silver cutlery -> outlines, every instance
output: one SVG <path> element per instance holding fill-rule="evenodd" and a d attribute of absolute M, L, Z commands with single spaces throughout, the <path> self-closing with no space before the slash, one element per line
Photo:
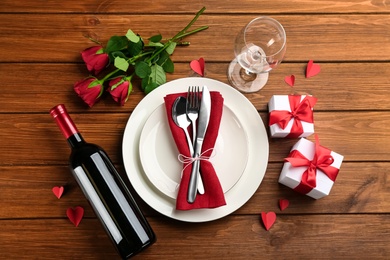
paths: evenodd
<path fill-rule="evenodd" d="M 201 102 L 198 119 L 197 132 L 196 137 L 196 141 L 194 147 L 194 157 L 198 157 L 200 156 L 204 138 L 208 125 L 210 118 L 211 104 L 211 100 L 210 93 L 207 87 L 203 86 Z M 187 199 L 189 203 L 193 203 L 195 201 L 197 193 L 198 178 L 198 174 L 200 162 L 199 160 L 195 160 L 193 166 L 190 178 L 190 181 L 188 190 Z"/>
<path fill-rule="evenodd" d="M 196 120 L 197 120 L 200 107 L 200 96 L 199 87 L 197 86 L 195 87 L 189 87 L 188 90 L 187 95 L 187 99 L 186 112 L 188 117 L 191 122 L 192 128 L 192 134 L 193 138 L 192 140 L 193 146 L 195 146 L 196 134 Z M 204 187 L 202 179 L 200 173 L 200 171 L 198 171 L 198 183 L 197 187 L 200 194 L 204 194 Z M 194 154 L 191 155 L 194 157 Z"/>
<path fill-rule="evenodd" d="M 174 102 L 172 109 L 172 118 L 176 125 L 182 129 L 185 133 L 186 138 L 190 153 L 191 157 L 193 157 L 194 151 L 193 145 L 192 141 L 188 132 L 188 128 L 191 123 L 188 119 L 187 116 L 186 109 L 187 105 L 187 101 L 186 98 L 182 97 L 178 97 Z M 198 190 L 200 194 L 204 194 L 204 188 L 203 183 L 199 175 L 198 188 Z"/>
<path fill-rule="evenodd" d="M 197 121 L 200 105 L 200 98 L 199 87 L 197 86 L 195 87 L 190 87 L 188 88 L 187 99 L 187 104 L 186 109 L 187 115 L 192 125 L 193 144 L 195 144 L 196 136 L 196 119 Z"/>
<path fill-rule="evenodd" d="M 188 128 L 191 122 L 188 120 L 186 112 L 186 102 L 187 104 L 186 98 L 182 97 L 178 97 L 174 102 L 172 109 L 172 118 L 175 123 L 178 127 L 182 128 L 185 133 L 185 134 L 190 152 L 191 156 L 193 155 L 194 151 L 192 142 L 190 136 L 188 132 Z"/>

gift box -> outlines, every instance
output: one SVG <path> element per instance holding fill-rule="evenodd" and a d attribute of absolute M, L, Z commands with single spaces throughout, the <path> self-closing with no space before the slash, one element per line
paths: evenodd
<path fill-rule="evenodd" d="M 291 152 L 285 160 L 279 179 L 279 183 L 283 184 L 293 189 L 298 192 L 316 199 L 329 195 L 337 176 L 344 157 L 343 156 L 324 147 L 319 145 L 318 137 L 316 135 L 316 142 L 314 143 L 302 137 L 292 148 Z"/>
<path fill-rule="evenodd" d="M 273 95 L 268 104 L 269 114 L 269 124 L 271 137 L 278 138 L 285 138 L 283 137 L 291 138 L 306 137 L 311 135 L 314 133 L 314 129 L 313 108 L 317 100 L 315 97 L 307 95 Z"/>

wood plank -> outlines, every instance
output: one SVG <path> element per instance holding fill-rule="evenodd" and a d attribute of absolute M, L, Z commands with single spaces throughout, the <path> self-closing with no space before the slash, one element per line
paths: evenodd
<path fill-rule="evenodd" d="M 195 12 L 203 6 L 206 6 L 208 13 L 218 13 L 222 14 L 231 13 L 241 13 L 246 14 L 250 13 L 257 14 L 268 13 L 272 14 L 289 13 L 380 13 L 389 12 L 389 8 L 384 1 L 369 1 L 357 0 L 341 1 L 333 0 L 323 1 L 307 0 L 279 1 L 265 0 L 259 5 L 257 0 L 242 0 L 239 2 L 231 0 L 224 1 L 222 5 L 220 1 L 214 0 L 206 0 L 199 3 L 193 3 L 189 8 L 188 1 L 182 0 L 177 0 L 173 3 L 169 4 L 154 2 L 150 5 L 146 5 L 140 1 L 132 1 L 130 6 L 127 2 L 110 0 L 108 1 L 95 0 L 81 1 L 69 0 L 65 2 L 49 2 L 44 0 L 22 1 L 3 0 L 0 9 L 0 13 L 84 13 L 132 13 L 136 14 L 155 13 L 179 13 L 183 14 Z"/>
<path fill-rule="evenodd" d="M 390 134 L 387 127 L 390 118 L 390 114 L 384 114 L 380 112 L 334 112 L 330 113 L 318 112 L 315 116 L 315 128 L 320 137 L 321 144 L 345 156 L 345 161 L 387 161 L 390 153 Z M 0 150 L 0 165 L 63 164 L 70 151 L 66 143 L 49 114 L 0 114 L 0 120 L 2 124 L 2 130 L 0 134 L 3 149 Z M 101 145 L 112 158 L 113 162 L 120 162 L 123 133 L 129 114 L 85 114 L 71 115 L 87 141 Z M 296 139 L 270 139 L 270 162 L 280 162 L 287 155 Z M 267 113 L 261 113 L 264 123 L 268 124 Z"/>
<path fill-rule="evenodd" d="M 257 215 L 243 216 L 234 216 L 207 223 L 199 224 L 184 223 L 164 218 L 148 218 L 157 236 L 157 242 L 139 255 L 134 259 L 200 259 L 251 259 L 263 256 L 285 259 L 297 254 L 303 259 L 323 258 L 330 259 L 341 258 L 358 259 L 362 258 L 385 259 L 390 253 L 389 242 L 390 219 L 385 215 L 363 215 L 359 214 L 351 216 L 327 215 L 278 215 L 275 224 L 269 231 L 265 231 Z M 96 219 L 84 219 L 77 229 L 65 219 L 7 220 L 1 221 L 2 229 L 0 236 L 0 241 L 2 245 L 0 256 L 6 259 L 27 255 L 31 258 L 52 259 L 55 251 L 55 257 L 61 259 L 113 259 L 117 256 L 110 242 Z M 51 248 L 43 251 L 42 248 Z M 208 241 L 206 246 L 204 241 Z"/>
<path fill-rule="evenodd" d="M 258 215 L 263 211 L 273 211 L 284 214 L 340 214 L 351 215 L 355 213 L 390 213 L 390 201 L 386 198 L 390 197 L 389 178 L 386 170 L 390 167 L 389 162 L 343 163 L 336 181 L 329 196 L 318 200 L 297 193 L 285 186 L 278 183 L 279 176 L 283 163 L 269 163 L 264 179 L 252 198 L 232 215 Z M 85 216 L 94 219 L 95 215 L 70 172 L 67 166 L 58 166 L 4 166 L 0 167 L 1 176 L 0 181 L 0 208 L 5 209 L 0 212 L 0 219 L 29 219 L 62 218 L 66 216 L 66 209 L 70 207 L 81 206 L 85 209 Z M 146 216 L 160 216 L 139 197 L 130 184 L 123 168 L 119 164 L 118 169 Z M 65 186 L 65 192 L 60 200 L 55 197 L 51 190 L 55 186 Z M 280 212 L 277 201 L 281 198 L 288 198 L 291 205 L 284 211 Z"/>
<path fill-rule="evenodd" d="M 74 82 L 88 75 L 80 57 L 80 51 L 93 44 L 84 36 L 91 35 L 104 42 L 113 34 L 124 34 L 129 27 L 146 38 L 159 32 L 165 37 L 173 35 L 191 20 L 195 12 L 205 5 L 207 9 L 195 26 L 209 24 L 210 29 L 188 38 L 192 46 L 177 49 L 172 57 L 176 66 L 175 74 L 168 75 L 168 81 L 193 75 L 188 65 L 191 60 L 204 57 L 206 61 L 206 76 L 227 83 L 226 71 L 233 54 L 234 37 L 244 24 L 257 16 L 268 15 L 277 19 L 285 26 L 288 40 L 285 60 L 271 75 L 268 85 L 260 92 L 244 95 L 255 105 L 266 126 L 268 122 L 267 103 L 273 94 L 308 93 L 319 98 L 315 108 L 315 130 L 319 135 L 321 144 L 345 156 L 340 173 L 330 195 L 320 200 L 314 200 L 278 183 L 278 179 L 285 157 L 297 139 L 270 139 L 270 160 L 264 180 L 252 198 L 237 211 L 221 219 L 205 223 L 185 223 L 167 218 L 153 210 L 136 194 L 136 199 L 156 232 L 159 241 L 134 259 L 289 259 L 295 256 L 304 259 L 388 259 L 390 254 L 390 237 L 389 168 L 390 140 L 388 123 L 390 119 L 390 98 L 388 91 L 390 64 L 389 26 L 390 22 L 388 1 L 376 0 L 369 1 L 361 0 L 336 1 L 294 0 L 289 1 L 257 0 L 227 1 L 208 0 L 190 3 L 185 0 L 144 2 L 140 1 L 96 0 L 74 1 L 25 0 L 21 1 L 2 0 L 0 7 L 0 79 L 0 121 L 2 125 L 0 133 L 0 246 L 0 259 L 30 258 L 35 259 L 114 259 L 118 256 L 66 165 L 70 150 L 47 111 L 55 104 L 65 103 L 86 140 L 102 145 L 111 156 L 132 191 L 122 165 L 121 150 L 123 130 L 131 113 L 144 96 L 137 81 L 130 101 L 122 108 L 108 97 L 89 110 L 71 89 Z M 85 217 L 76 229 L 65 216 L 65 209 L 79 205 L 85 208 Z M 260 212 L 276 211 L 277 221 L 270 231 L 265 230 L 260 219 Z M 306 80 L 304 73 L 309 58 L 321 65 L 321 74 Z M 50 188 L 63 184 L 67 191 L 61 199 L 56 199 Z M 292 74 L 296 76 L 295 88 L 291 88 L 284 83 L 284 77 Z M 278 202 L 280 198 L 289 198 L 290 206 L 284 211 L 279 211 Z"/>
<path fill-rule="evenodd" d="M 268 111 L 267 104 L 273 94 L 289 94 L 295 92 L 303 94 L 312 94 L 318 98 L 318 102 L 315 106 L 315 111 L 384 110 L 390 110 L 390 97 L 388 93 L 388 76 L 390 72 L 390 63 L 372 63 L 368 66 L 364 63 L 321 63 L 321 73 L 314 77 L 306 79 L 304 73 L 306 66 L 306 62 L 301 63 L 282 63 L 279 68 L 271 72 L 267 85 L 259 92 L 245 95 L 258 110 L 264 112 Z M 140 90 L 140 81 L 134 81 L 134 90 L 129 100 L 124 107 L 119 107 L 109 96 L 105 97 L 91 109 L 88 109 L 81 99 L 73 92 L 73 84 L 88 75 L 83 65 L 77 64 L 34 64 L 20 63 L 14 64 L 0 63 L 0 86 L 2 90 L 0 97 L 0 113 L 22 113 L 26 112 L 45 113 L 53 106 L 64 102 L 71 113 L 111 112 L 124 113 L 132 111 L 145 95 Z M 217 63 L 206 61 L 206 77 L 214 79 L 229 84 L 226 74 L 228 63 Z M 168 81 L 193 75 L 189 67 L 189 63 L 175 62 L 175 73 L 167 75 Z M 284 81 L 284 76 L 295 74 L 296 83 L 294 88 L 289 87 Z M 15 80 L 22 77 L 24 80 Z"/>
<path fill-rule="evenodd" d="M 130 27 L 134 32 L 139 33 L 142 37 L 147 38 L 159 32 L 165 37 L 171 37 L 179 31 L 192 19 L 193 15 L 151 15 L 146 24 L 144 16 L 122 15 L 82 15 L 42 14 L 32 15 L 4 14 L 0 22 L 0 48 L 2 52 L 0 62 L 71 62 L 80 61 L 79 52 L 93 44 L 82 35 L 95 35 L 100 41 L 106 42 L 111 35 L 124 35 Z M 386 15 L 372 15 L 368 16 L 350 15 L 296 15 L 292 16 L 282 15 L 273 15 L 285 26 L 287 37 L 287 52 L 284 61 L 305 61 L 312 59 L 319 61 L 390 61 L 390 47 L 387 43 L 390 33 L 388 29 L 390 22 L 390 17 Z M 205 15 L 193 26 L 210 25 L 209 29 L 196 35 L 191 36 L 186 39 L 192 42 L 190 48 L 177 48 L 174 54 L 176 61 L 188 61 L 203 56 L 207 61 L 229 62 L 233 57 L 234 38 L 240 29 L 255 16 L 233 15 Z M 369 32 L 369 38 L 364 36 Z"/>

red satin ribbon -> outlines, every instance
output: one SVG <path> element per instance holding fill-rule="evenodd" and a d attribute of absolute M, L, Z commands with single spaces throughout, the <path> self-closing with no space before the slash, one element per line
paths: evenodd
<path fill-rule="evenodd" d="M 294 119 L 292 128 L 290 132 L 286 137 L 292 138 L 296 138 L 300 136 L 303 132 L 303 127 L 301 121 L 304 121 L 310 123 L 314 122 L 312 109 L 315 104 L 317 100 L 316 98 L 311 96 L 307 96 L 301 101 L 301 95 L 288 95 L 289 102 L 291 111 L 281 110 L 274 110 L 270 112 L 269 126 L 276 123 L 283 129 L 285 129 L 290 120 Z"/>
<path fill-rule="evenodd" d="M 316 135 L 315 149 L 315 153 L 314 157 L 311 161 L 303 155 L 297 150 L 293 150 L 285 160 L 285 161 L 290 162 L 293 167 L 306 166 L 309 168 L 303 173 L 302 179 L 300 183 L 294 190 L 299 192 L 305 194 L 309 193 L 312 189 L 316 187 L 316 175 L 317 169 L 321 170 L 325 174 L 334 182 L 340 170 L 330 165 L 334 162 L 334 158 L 330 155 L 331 151 L 328 149 L 320 146 L 318 136 Z"/>

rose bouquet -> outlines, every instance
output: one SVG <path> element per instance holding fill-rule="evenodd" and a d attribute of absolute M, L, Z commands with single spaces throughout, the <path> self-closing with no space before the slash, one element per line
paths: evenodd
<path fill-rule="evenodd" d="M 90 108 L 102 97 L 104 91 L 109 92 L 113 99 L 123 106 L 128 99 L 132 90 L 132 81 L 135 76 L 139 77 L 141 81 L 142 90 L 147 94 L 159 86 L 166 82 L 166 73 L 170 73 L 174 72 L 174 64 L 170 57 L 173 53 L 176 47 L 180 45 L 189 45 L 189 43 L 182 41 L 184 37 L 206 29 L 209 26 L 202 26 L 194 30 L 188 31 L 191 26 L 199 17 L 204 12 L 205 8 L 202 8 L 190 22 L 187 26 L 170 39 L 164 40 L 161 34 L 155 35 L 149 38 L 145 41 L 141 36 L 129 29 L 125 35 L 121 36 L 112 36 L 108 41 L 105 47 L 95 40 L 90 39 L 99 45 L 87 48 L 81 54 L 82 58 L 85 63 L 87 68 L 91 75 L 86 78 L 79 81 L 74 84 L 74 90 Z M 100 75 L 105 71 L 106 75 Z"/>

